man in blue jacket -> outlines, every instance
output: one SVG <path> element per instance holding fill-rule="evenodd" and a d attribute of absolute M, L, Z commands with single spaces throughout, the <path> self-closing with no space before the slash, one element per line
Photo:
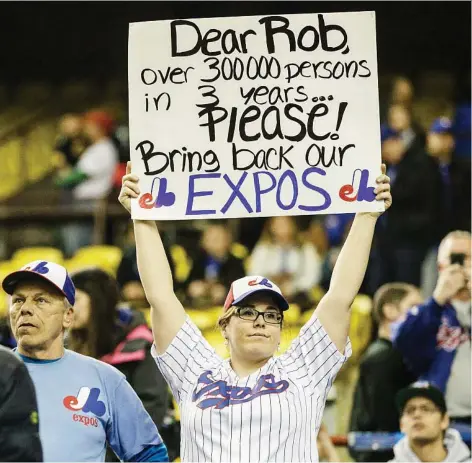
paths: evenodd
<path fill-rule="evenodd" d="M 453 231 L 442 240 L 438 253 L 438 263 L 439 277 L 432 297 L 424 304 L 412 308 L 407 314 L 405 319 L 396 326 L 394 336 L 394 344 L 404 357 L 405 361 L 420 379 L 434 384 L 445 394 L 448 412 L 452 420 L 470 423 L 471 417 L 471 308 L 470 273 L 471 233 L 463 231 Z"/>

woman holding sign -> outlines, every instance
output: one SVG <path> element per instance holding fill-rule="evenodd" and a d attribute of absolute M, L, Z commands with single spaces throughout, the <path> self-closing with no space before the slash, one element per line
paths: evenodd
<path fill-rule="evenodd" d="M 318 461 L 316 437 L 321 421 L 327 395 L 337 373 L 351 353 L 348 333 L 351 304 L 364 278 L 376 222 L 381 213 L 357 213 L 333 272 L 330 289 L 287 352 L 279 356 L 275 356 L 280 341 L 284 312 L 289 307 L 279 288 L 266 278 L 258 276 L 242 278 L 233 282 L 218 323 L 229 347 L 230 358 L 224 361 L 214 351 L 188 316 L 174 293 L 171 274 L 159 233 L 153 221 L 134 221 L 139 271 L 151 310 L 154 344 L 152 352 L 181 409 L 181 461 Z M 128 165 L 119 200 L 129 212 L 131 199 L 139 196 L 138 178 Z M 382 164 L 382 173 L 377 179 L 376 200 L 384 202 L 386 210 L 391 206 L 390 181 Z"/>

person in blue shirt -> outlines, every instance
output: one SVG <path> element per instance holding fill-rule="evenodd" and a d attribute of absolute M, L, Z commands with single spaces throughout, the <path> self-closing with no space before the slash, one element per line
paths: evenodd
<path fill-rule="evenodd" d="M 167 449 L 161 438 L 155 425 L 143 405 L 123 374 L 113 367 L 101 361 L 64 349 L 64 333 L 71 325 L 73 318 L 73 306 L 75 302 L 75 288 L 65 268 L 52 262 L 35 261 L 10 274 L 4 279 L 2 286 L 6 293 L 11 295 L 9 312 L 12 330 L 18 344 L 16 352 L 24 360 L 36 389 L 40 422 L 40 436 L 43 448 L 44 461 L 71 461 L 94 462 L 105 461 L 107 442 L 122 461 L 151 462 L 168 461 Z"/>

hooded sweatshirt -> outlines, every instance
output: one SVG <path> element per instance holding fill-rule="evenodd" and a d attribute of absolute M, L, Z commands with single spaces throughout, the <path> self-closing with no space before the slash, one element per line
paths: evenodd
<path fill-rule="evenodd" d="M 447 451 L 447 455 L 443 462 L 461 462 L 470 461 L 470 452 L 468 447 L 462 440 L 459 432 L 454 429 L 447 429 L 444 440 Z M 419 462 L 421 461 L 413 451 L 410 446 L 407 437 L 403 437 L 394 447 L 394 459 L 390 462 Z"/>

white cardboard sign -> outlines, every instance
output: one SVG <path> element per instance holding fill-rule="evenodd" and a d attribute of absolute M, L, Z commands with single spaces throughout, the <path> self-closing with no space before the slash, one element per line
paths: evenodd
<path fill-rule="evenodd" d="M 338 213 L 383 210 L 383 205 L 374 200 L 375 177 L 379 175 L 381 162 L 375 19 L 374 12 L 282 15 L 158 21 L 129 24 L 129 112 L 132 170 L 140 176 L 141 197 L 132 202 L 132 218 L 166 220 L 223 218 Z"/>

